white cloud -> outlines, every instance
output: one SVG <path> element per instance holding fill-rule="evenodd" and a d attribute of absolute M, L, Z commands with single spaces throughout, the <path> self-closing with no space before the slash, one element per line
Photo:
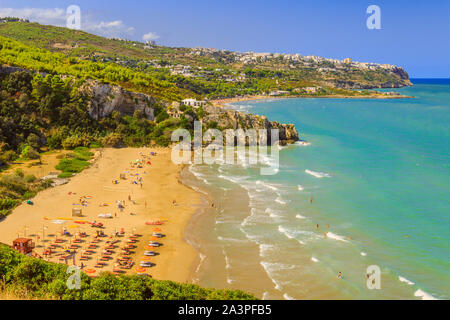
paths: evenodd
<path fill-rule="evenodd" d="M 130 35 L 134 34 L 135 28 L 126 26 L 121 20 L 106 22 L 103 21 L 99 23 L 97 22 L 93 22 L 89 21 L 82 23 L 82 29 L 86 31 L 105 36 L 110 37 L 118 37 Z"/>
<path fill-rule="evenodd" d="M 148 33 L 143 35 L 142 39 L 145 41 L 152 41 L 156 40 L 160 38 L 160 36 L 155 33 L 151 32 Z"/>
<path fill-rule="evenodd" d="M 0 17 L 15 17 L 27 19 L 31 21 L 35 21 L 44 24 L 50 24 L 60 26 L 64 26 L 66 23 L 66 10 L 59 8 L 48 9 L 34 8 L 0 8 Z"/>
<path fill-rule="evenodd" d="M 66 27 L 67 16 L 66 9 L 58 8 L 40 9 L 42 8 L 0 8 L 0 17 L 5 17 L 9 16 L 23 18 L 30 20 L 32 22 L 37 22 L 43 24 Z M 125 37 L 133 35 L 135 29 L 124 24 L 122 20 L 108 21 L 97 21 L 88 14 L 83 14 L 83 10 L 81 10 L 81 29 L 88 32 L 108 37 Z"/>

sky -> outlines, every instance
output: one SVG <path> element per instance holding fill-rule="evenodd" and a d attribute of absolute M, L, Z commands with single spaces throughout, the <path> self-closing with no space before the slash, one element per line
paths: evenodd
<path fill-rule="evenodd" d="M 450 0 L 409 1 L 403 0 L 350 0 L 346 1 L 324 0 L 221 0 L 176 0 L 155 1 L 151 0 L 107 0 L 0 0 L 0 16 L 19 16 L 44 24 L 65 26 L 67 17 L 66 10 L 72 4 L 81 8 L 81 29 L 107 37 L 120 37 L 135 40 L 155 40 L 158 44 L 179 47 L 204 47 L 246 52 L 296 53 L 342 59 L 349 57 L 356 61 L 386 63 L 404 67 L 412 78 L 450 78 Z M 371 15 L 366 9 L 371 5 L 377 5 L 380 9 L 381 29 L 368 29 L 366 22 Z"/>

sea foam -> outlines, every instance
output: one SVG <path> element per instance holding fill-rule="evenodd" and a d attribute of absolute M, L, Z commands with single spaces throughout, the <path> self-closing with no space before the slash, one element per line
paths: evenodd
<path fill-rule="evenodd" d="M 317 178 L 322 178 L 326 177 L 327 178 L 331 178 L 331 175 L 327 173 L 320 172 L 316 172 L 311 170 L 306 169 L 308 170 L 305 170 L 306 173 L 311 175 Z"/>
<path fill-rule="evenodd" d="M 414 296 L 419 297 L 421 297 L 422 300 L 438 300 L 438 299 L 429 294 L 425 292 L 420 289 L 418 290 L 414 293 Z"/>
<path fill-rule="evenodd" d="M 399 276 L 399 281 L 407 283 L 409 285 L 414 285 L 415 283 L 401 276 Z"/>

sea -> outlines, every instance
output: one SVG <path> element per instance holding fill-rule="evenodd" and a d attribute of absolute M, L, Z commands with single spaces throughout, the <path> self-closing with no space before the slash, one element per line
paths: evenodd
<path fill-rule="evenodd" d="M 398 99 L 331 99 L 317 98 L 260 100 L 241 102 L 228 105 L 231 109 L 266 116 L 271 120 L 295 124 L 301 139 L 308 142 L 278 147 L 279 166 L 275 175 L 261 175 L 261 167 L 274 165 L 271 153 L 261 156 L 258 164 L 248 164 L 242 159 L 233 164 L 190 165 L 183 173 L 183 182 L 202 193 L 209 205 L 194 216 L 186 231 L 186 238 L 200 254 L 193 278 L 196 283 L 206 287 L 236 289 L 247 291 L 262 299 L 450 299 L 450 79 L 412 79 L 414 86 L 387 90 L 414 97 Z"/>

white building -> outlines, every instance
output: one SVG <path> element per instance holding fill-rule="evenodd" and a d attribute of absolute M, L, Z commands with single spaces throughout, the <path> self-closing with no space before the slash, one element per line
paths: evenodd
<path fill-rule="evenodd" d="M 206 104 L 206 101 L 198 101 L 195 99 L 184 99 L 183 101 L 182 99 L 182 104 L 188 106 L 190 106 L 196 108 L 203 106 Z"/>

